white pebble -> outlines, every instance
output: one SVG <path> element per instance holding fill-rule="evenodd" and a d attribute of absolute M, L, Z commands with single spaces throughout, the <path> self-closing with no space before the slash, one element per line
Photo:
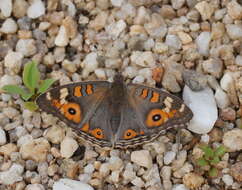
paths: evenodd
<path fill-rule="evenodd" d="M 22 62 L 23 56 L 24 55 L 20 52 L 15 52 L 9 51 L 7 55 L 5 57 L 4 62 L 4 66 L 8 68 L 9 68 L 10 72 L 13 74 L 18 74 L 18 73 L 21 69 Z"/>
<path fill-rule="evenodd" d="M 35 45 L 35 41 L 32 39 L 19 39 L 16 45 L 16 51 L 21 53 L 25 56 L 27 57 L 33 55 L 37 52 L 37 49 Z"/>
<path fill-rule="evenodd" d="M 231 176 L 227 174 L 223 175 L 222 179 L 223 181 L 226 185 L 227 186 L 231 186 L 233 184 L 233 180 L 232 176 Z"/>
<path fill-rule="evenodd" d="M 169 151 L 165 153 L 164 158 L 164 162 L 167 166 L 168 165 L 175 159 L 176 153 L 172 151 Z"/>
<path fill-rule="evenodd" d="M 209 88 L 208 87 L 201 91 L 195 92 L 191 90 L 188 86 L 185 86 L 183 92 L 183 98 L 186 105 L 191 109 L 193 113 L 193 117 L 188 126 L 188 129 L 195 133 L 201 134 L 205 134 L 209 132 L 213 127 L 218 117 L 218 112 L 215 99 L 213 93 L 213 91 Z"/>
<path fill-rule="evenodd" d="M 16 32 L 18 27 L 17 26 L 16 22 L 11 18 L 7 18 L 9 19 L 6 19 L 2 25 L 2 26 L 0 30 L 2 32 L 8 34 L 14 33 Z"/>
<path fill-rule="evenodd" d="M 201 142 L 208 143 L 209 143 L 210 136 L 206 134 L 205 134 L 201 136 Z"/>
<path fill-rule="evenodd" d="M 6 171 L 0 172 L 0 180 L 2 184 L 7 185 L 11 185 L 15 183 L 15 182 L 22 181 L 23 177 L 22 176 L 23 170 L 24 172 L 24 167 L 21 165 L 13 163 L 13 165 Z"/>
<path fill-rule="evenodd" d="M 220 87 L 216 89 L 215 95 L 215 99 L 218 106 L 218 107 L 222 109 L 228 107 L 230 105 L 230 101 L 228 96 Z"/>
<path fill-rule="evenodd" d="M 137 65 L 144 67 L 154 67 L 155 65 L 155 60 L 152 52 L 150 51 L 143 51 L 145 52 L 139 51 L 136 51 L 132 52 L 131 58 L 131 62 Z"/>
<path fill-rule="evenodd" d="M 188 190 L 188 188 L 186 188 L 186 186 L 182 184 L 177 184 L 173 186 L 172 190 Z"/>
<path fill-rule="evenodd" d="M 223 139 L 223 144 L 228 148 L 230 152 L 233 152 L 242 150 L 242 129 L 233 129 L 229 131 L 224 134 Z"/>
<path fill-rule="evenodd" d="M 61 156 L 65 158 L 70 158 L 77 149 L 78 147 L 78 143 L 73 138 L 69 137 L 65 137 L 61 143 L 60 148 Z"/>
<path fill-rule="evenodd" d="M 179 38 L 175 35 L 167 35 L 165 40 L 165 44 L 172 48 L 173 48 L 177 50 L 181 49 L 182 45 L 182 44 Z"/>
<path fill-rule="evenodd" d="M 121 6 L 124 2 L 124 0 L 111 0 L 111 4 L 116 7 L 121 7 Z"/>
<path fill-rule="evenodd" d="M 94 190 L 90 185 L 83 183 L 79 181 L 69 179 L 65 178 L 61 179 L 59 181 L 55 182 L 53 186 L 53 190 Z"/>
<path fill-rule="evenodd" d="M 26 186 L 25 190 L 45 190 L 44 186 L 41 184 L 30 184 Z"/>
<path fill-rule="evenodd" d="M 67 45 L 69 41 L 67 34 L 67 32 L 64 26 L 61 26 L 57 35 L 55 39 L 55 45 L 61 47 L 67 46 Z"/>
<path fill-rule="evenodd" d="M 2 145 L 6 144 L 6 135 L 5 131 L 1 128 L 0 129 L 0 145 Z"/>
<path fill-rule="evenodd" d="M 202 32 L 196 39 L 196 44 L 198 48 L 198 51 L 201 55 L 208 56 L 209 52 L 209 46 L 211 39 L 211 33 L 209 32 Z"/>
<path fill-rule="evenodd" d="M 150 151 L 144 150 L 141 150 L 137 151 L 133 151 L 131 154 L 131 161 L 139 165 L 140 166 L 147 167 L 145 168 L 150 168 L 152 165 L 152 158 L 149 152 Z"/>
<path fill-rule="evenodd" d="M 144 83 L 144 79 L 145 80 L 143 76 L 138 75 L 138 76 L 135 77 L 132 81 L 132 83 L 136 84 L 140 84 Z"/>
<path fill-rule="evenodd" d="M 12 0 L 1 0 L 0 3 L 0 8 L 1 12 L 4 17 L 9 17 L 11 15 L 12 9 Z"/>
<path fill-rule="evenodd" d="M 106 74 L 104 69 L 100 68 L 97 69 L 93 72 L 96 74 L 97 78 L 104 80 L 106 79 Z"/>
<path fill-rule="evenodd" d="M 34 0 L 32 4 L 29 7 L 27 11 L 27 14 L 29 18 L 35 19 L 45 14 L 45 7 L 42 1 L 40 0 Z"/>
<path fill-rule="evenodd" d="M 106 27 L 106 30 L 110 36 L 112 36 L 115 40 L 121 33 L 122 32 L 123 32 L 127 25 L 124 20 L 120 20 L 114 23 L 112 23 Z"/>
<path fill-rule="evenodd" d="M 88 165 L 84 167 L 84 173 L 91 174 L 95 169 L 93 165 L 94 164 L 88 164 Z"/>
<path fill-rule="evenodd" d="M 230 86 L 233 82 L 233 80 L 232 76 L 230 72 L 226 72 L 223 76 L 220 81 L 220 84 L 221 88 L 227 92 L 228 91 Z"/>
<path fill-rule="evenodd" d="M 144 187 L 145 183 L 144 182 L 140 177 L 137 177 L 131 181 L 132 184 L 136 186 L 141 188 Z"/>
<path fill-rule="evenodd" d="M 83 62 L 82 63 L 83 69 L 83 73 L 82 73 L 84 78 L 88 76 L 90 72 L 92 72 L 96 70 L 98 68 L 97 53 L 93 52 L 92 52 L 88 54 L 87 54 Z"/>
<path fill-rule="evenodd" d="M 230 24 L 226 25 L 226 30 L 229 37 L 233 40 L 238 40 L 242 38 L 242 26 L 240 25 L 233 24 Z"/>
<path fill-rule="evenodd" d="M 235 62 L 238 66 L 242 66 L 242 56 L 241 55 L 237 55 L 235 61 Z"/>
<path fill-rule="evenodd" d="M 4 74 L 1 78 L 0 76 L 0 88 L 1 88 L 5 85 L 20 85 L 22 82 L 22 80 L 20 76 L 16 75 L 13 76 L 5 74 L 5 76 Z"/>

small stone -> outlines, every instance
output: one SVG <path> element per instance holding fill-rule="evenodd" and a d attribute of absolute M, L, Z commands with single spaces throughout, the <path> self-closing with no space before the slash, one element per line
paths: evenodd
<path fill-rule="evenodd" d="M 2 145 L 6 144 L 7 140 L 6 138 L 6 134 L 4 130 L 1 128 L 0 129 L 0 145 Z"/>
<path fill-rule="evenodd" d="M 27 12 L 28 4 L 25 0 L 17 0 L 19 1 L 14 1 L 13 4 L 13 14 L 16 18 L 20 18 L 25 16 Z"/>
<path fill-rule="evenodd" d="M 215 9 L 214 9 L 213 5 L 212 5 L 205 1 L 202 1 L 198 3 L 195 6 L 195 7 L 199 12 L 201 15 L 203 20 L 206 21 L 204 20 L 209 20 L 213 14 Z"/>
<path fill-rule="evenodd" d="M 29 18 L 35 19 L 45 14 L 45 8 L 44 3 L 40 0 L 34 0 L 32 4 L 29 7 L 27 11 L 27 14 Z"/>
<path fill-rule="evenodd" d="M 172 151 L 169 151 L 165 153 L 164 158 L 164 164 L 168 165 L 175 159 L 176 153 Z"/>
<path fill-rule="evenodd" d="M 241 55 L 237 55 L 235 61 L 235 62 L 238 66 L 242 66 L 242 56 Z"/>
<path fill-rule="evenodd" d="M 2 184 L 7 185 L 11 185 L 15 183 L 15 182 L 22 181 L 23 179 L 22 174 L 24 171 L 24 167 L 21 165 L 13 163 L 13 165 L 6 171 L 0 172 L 0 180 Z"/>
<path fill-rule="evenodd" d="M 53 190 L 83 190 L 81 189 L 90 190 L 94 190 L 90 185 L 83 183 L 79 181 L 69 179 L 65 178 L 60 179 L 59 181 L 55 182 L 53 186 Z"/>
<path fill-rule="evenodd" d="M 126 182 L 128 183 L 129 182 L 135 178 L 136 176 L 136 174 L 133 170 L 133 165 L 130 163 L 129 162 L 126 166 L 124 171 L 123 174 L 122 174 L 125 181 Z"/>
<path fill-rule="evenodd" d="M 68 39 L 66 28 L 63 26 L 61 26 L 59 30 L 58 34 L 55 39 L 55 45 L 60 47 L 64 47 L 68 45 L 69 41 L 69 37 Z"/>
<path fill-rule="evenodd" d="M 152 168 L 151 168 L 144 173 L 143 178 L 146 182 L 146 184 L 145 184 L 147 188 L 148 189 L 152 187 L 156 187 L 156 189 L 162 189 L 161 181 L 161 177 L 159 171 L 158 165 L 157 164 L 153 164 Z"/>
<path fill-rule="evenodd" d="M 226 30 L 229 37 L 233 40 L 238 40 L 242 38 L 242 25 L 236 24 L 227 24 L 226 26 Z"/>
<path fill-rule="evenodd" d="M 230 173 L 235 179 L 236 180 L 239 182 L 242 182 L 242 162 L 239 162 L 235 163 L 235 164 L 231 166 L 230 171 Z"/>
<path fill-rule="evenodd" d="M 69 137 L 65 137 L 61 143 L 60 148 L 61 156 L 65 158 L 70 158 L 74 153 L 77 149 L 78 147 L 78 143 L 73 138 Z"/>
<path fill-rule="evenodd" d="M 95 169 L 93 165 L 94 164 L 88 164 L 88 165 L 84 167 L 84 173 L 91 174 L 92 174 Z"/>
<path fill-rule="evenodd" d="M 233 183 L 233 179 L 230 175 L 226 174 L 225 175 L 224 174 L 222 178 L 223 182 L 227 185 L 225 186 L 231 186 Z"/>
<path fill-rule="evenodd" d="M 236 117 L 236 111 L 233 109 L 229 107 L 227 108 L 222 109 L 221 114 L 221 118 L 226 121 L 235 121 Z"/>
<path fill-rule="evenodd" d="M 12 9 L 12 0 L 1 0 L 0 3 L 0 8 L 1 12 L 4 17 L 9 17 L 11 15 Z"/>
<path fill-rule="evenodd" d="M 192 39 L 190 35 L 184 32 L 178 32 L 178 36 L 180 39 L 182 43 L 183 44 L 187 44 L 192 42 Z"/>
<path fill-rule="evenodd" d="M 31 159 L 37 162 L 44 162 L 46 159 L 46 157 L 50 149 L 50 145 L 46 139 L 42 138 L 37 138 L 39 139 L 29 140 L 31 141 L 24 143 L 26 144 L 22 144 L 20 148 L 20 152 L 24 160 L 25 159 Z"/>
<path fill-rule="evenodd" d="M 0 154 L 4 155 L 5 156 L 10 156 L 11 154 L 12 153 L 17 151 L 17 146 L 16 145 L 12 143 L 10 143 L 0 146 Z"/>
<path fill-rule="evenodd" d="M 111 4 L 115 7 L 121 7 L 124 2 L 124 0 L 111 0 Z"/>
<path fill-rule="evenodd" d="M 223 63 L 220 59 L 210 58 L 210 59 L 203 62 L 202 65 L 204 72 L 212 75 L 217 78 L 220 78 L 222 74 L 223 70 Z"/>
<path fill-rule="evenodd" d="M 195 173 L 190 173 L 186 174 L 183 178 L 183 182 L 185 185 L 187 187 L 191 189 L 196 189 L 200 187 L 201 187 L 201 186 L 204 182 L 204 178 L 201 176 Z"/>
<path fill-rule="evenodd" d="M 98 31 L 104 28 L 106 24 L 108 17 L 108 13 L 104 11 L 101 12 L 96 16 L 94 20 L 91 20 L 89 26 L 97 31 Z"/>
<path fill-rule="evenodd" d="M 164 4 L 161 8 L 160 11 L 160 12 L 163 18 L 168 19 L 172 19 L 176 17 L 176 12 L 172 7 L 172 6 Z"/>
<path fill-rule="evenodd" d="M 109 166 L 110 170 L 114 171 L 117 170 L 119 170 L 122 166 L 123 168 L 123 162 L 120 158 L 116 156 L 112 156 L 109 161 Z"/>
<path fill-rule="evenodd" d="M 119 180 L 120 174 L 120 172 L 118 171 L 113 171 L 109 177 L 110 180 L 114 183 L 118 183 L 120 179 Z"/>
<path fill-rule="evenodd" d="M 98 79 L 105 80 L 106 78 L 106 74 L 104 69 L 99 68 L 94 71 L 94 72 Z"/>
<path fill-rule="evenodd" d="M 109 35 L 115 39 L 118 38 L 118 37 L 125 29 L 127 25 L 124 20 L 120 20 L 114 23 L 112 23 L 106 27 L 106 30 Z"/>
<path fill-rule="evenodd" d="M 223 109 L 229 106 L 230 105 L 230 101 L 228 96 L 221 88 L 217 88 L 214 96 L 217 104 L 219 108 Z"/>
<path fill-rule="evenodd" d="M 133 151 L 131 154 L 131 161 L 135 163 L 140 166 L 147 167 L 145 168 L 150 168 L 152 165 L 152 158 L 149 152 L 150 151 L 145 150 L 142 150 L 138 151 Z"/>
<path fill-rule="evenodd" d="M 44 186 L 41 184 L 30 184 L 26 186 L 25 190 L 45 190 Z"/>
<path fill-rule="evenodd" d="M 239 20 L 242 19 L 242 6 L 236 1 L 232 1 L 228 3 L 226 7 L 227 7 L 227 11 L 229 16 L 233 19 L 235 20 Z"/>
<path fill-rule="evenodd" d="M 139 51 L 135 51 L 133 52 L 132 53 L 131 58 L 131 62 L 137 65 L 144 67 L 154 67 L 155 65 L 155 60 L 151 51 L 145 51 L 143 52 Z"/>
<path fill-rule="evenodd" d="M 168 47 L 166 44 L 160 42 L 156 42 L 158 43 L 155 43 L 154 51 L 157 53 L 161 53 L 160 54 L 167 52 L 169 48 Z"/>
<path fill-rule="evenodd" d="M 223 144 L 228 148 L 230 152 L 233 152 L 242 150 L 242 129 L 233 129 L 229 131 L 224 134 L 223 139 Z"/>
<path fill-rule="evenodd" d="M 136 178 L 132 180 L 131 183 L 136 186 L 141 188 L 144 187 L 145 184 L 143 180 L 139 177 L 134 177 Z"/>
<path fill-rule="evenodd" d="M 162 86 L 169 91 L 175 93 L 177 93 L 181 91 L 181 89 L 177 80 L 175 76 L 172 72 L 165 71 L 162 81 Z"/>
<path fill-rule="evenodd" d="M 13 74 L 17 74 L 19 73 L 21 69 L 23 56 L 22 53 L 19 52 L 15 52 L 9 51 L 4 60 L 4 66 L 8 68 L 9 68 L 10 72 Z"/>
<path fill-rule="evenodd" d="M 84 78 L 88 76 L 90 72 L 92 72 L 96 70 L 98 68 L 97 53 L 93 52 L 92 52 L 88 54 L 87 54 L 83 62 L 82 61 L 83 72 L 82 74 Z"/>
<path fill-rule="evenodd" d="M 212 26 L 212 33 L 211 33 L 213 41 L 214 40 L 219 39 L 223 37 L 225 32 L 225 25 L 223 23 L 217 22 L 219 23 L 213 23 Z"/>
<path fill-rule="evenodd" d="M 188 190 L 185 185 L 182 184 L 178 184 L 178 185 L 173 186 L 172 190 Z"/>
<path fill-rule="evenodd" d="M 67 60 L 66 58 L 62 63 L 62 67 L 69 72 L 73 73 L 77 71 L 77 64 L 75 64 L 75 62 Z"/>
<path fill-rule="evenodd" d="M 226 91 L 226 92 L 229 91 L 230 87 L 233 83 L 234 81 L 231 73 L 229 72 L 225 72 L 220 81 L 220 85 L 222 89 Z"/>
<path fill-rule="evenodd" d="M 49 128 L 48 128 L 47 132 L 45 134 L 45 138 L 49 139 L 47 140 L 54 144 L 58 144 L 64 139 L 65 133 L 64 129 L 58 126 L 53 126 Z"/>
<path fill-rule="evenodd" d="M 208 87 L 201 91 L 195 92 L 191 90 L 188 86 L 185 86 L 183 92 L 183 98 L 186 105 L 191 109 L 193 113 L 193 117 L 189 124 L 188 129 L 195 133 L 202 134 L 209 133 L 207 132 L 211 131 L 218 117 L 218 112 L 216 104 L 213 93 L 213 91 L 209 88 Z"/>
<path fill-rule="evenodd" d="M 210 139 L 210 136 L 206 134 L 205 134 L 201 136 L 201 138 L 200 142 L 208 144 Z"/>
<path fill-rule="evenodd" d="M 211 39 L 211 33 L 209 32 L 201 32 L 199 36 L 197 37 L 195 41 L 198 49 L 198 51 L 201 55 L 208 56 L 209 52 L 209 46 Z"/>
<path fill-rule="evenodd" d="M 99 172 L 101 177 L 105 177 L 109 175 L 110 171 L 109 164 L 107 163 L 103 163 L 100 167 Z"/>
<path fill-rule="evenodd" d="M 171 180 L 171 167 L 165 166 L 164 166 L 161 171 L 161 176 L 163 180 L 163 183 L 164 189 L 171 189 L 172 185 Z"/>
<path fill-rule="evenodd" d="M 177 10 L 180 9 L 181 9 L 185 2 L 185 0 L 171 0 L 172 6 L 173 8 Z"/>
<path fill-rule="evenodd" d="M 182 45 L 180 40 L 176 35 L 172 35 L 168 34 L 166 37 L 165 42 L 165 44 L 172 48 L 176 49 L 177 50 L 181 49 Z"/>
<path fill-rule="evenodd" d="M 182 74 L 184 80 L 186 85 L 191 89 L 194 91 L 200 91 L 204 89 L 207 85 L 207 80 L 206 76 L 202 74 L 192 70 L 185 70 Z"/>
<path fill-rule="evenodd" d="M 1 29 L 0 27 L 0 31 L 3 33 L 10 34 L 16 33 L 17 29 L 17 25 L 15 21 L 11 18 L 6 19 L 3 23 Z"/>
<path fill-rule="evenodd" d="M 25 56 L 28 57 L 35 54 L 37 52 L 37 48 L 34 40 L 32 39 L 19 39 L 16 45 L 16 51 L 21 53 Z"/>

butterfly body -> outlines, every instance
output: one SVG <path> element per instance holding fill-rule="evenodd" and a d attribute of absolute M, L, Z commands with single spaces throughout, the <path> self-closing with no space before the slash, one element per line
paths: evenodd
<path fill-rule="evenodd" d="M 73 83 L 54 88 L 43 94 L 38 97 L 37 103 L 42 110 L 55 116 L 77 131 L 80 137 L 96 145 L 103 147 L 111 147 L 124 148 L 131 147 L 151 141 L 170 128 L 183 126 L 191 119 L 193 115 L 190 109 L 179 98 L 164 91 L 158 89 L 136 84 L 125 84 L 122 75 L 116 75 L 113 83 L 105 81 L 94 81 Z"/>

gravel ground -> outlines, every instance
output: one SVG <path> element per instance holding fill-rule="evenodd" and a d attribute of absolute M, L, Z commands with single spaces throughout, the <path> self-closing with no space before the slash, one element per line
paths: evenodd
<path fill-rule="evenodd" d="M 185 102 L 194 113 L 194 117 L 186 129 L 181 129 L 181 149 L 177 156 L 176 132 L 169 131 L 154 141 L 134 149 L 109 151 L 94 147 L 78 139 L 72 131 L 56 118 L 40 111 L 32 112 L 24 108 L 23 103 L 19 96 L 14 96 L 1 92 L 0 97 L 0 190 L 14 189 L 19 190 L 42 190 L 46 189 L 67 190 L 175 190 L 201 189 L 203 190 L 242 189 L 242 43 L 242 1 L 238 0 L 94 0 L 0 0 L 0 88 L 7 84 L 16 84 L 23 87 L 22 76 L 23 65 L 32 60 L 36 60 L 43 79 L 52 77 L 57 80 L 56 86 L 78 81 L 95 80 L 105 80 L 112 81 L 116 72 L 120 71 L 127 82 L 137 83 L 162 88 L 173 94 L 182 95 Z M 213 148 L 224 145 L 228 151 L 216 166 L 219 170 L 219 176 L 212 178 L 206 172 L 197 166 L 196 161 L 203 153 L 198 145 L 207 144 Z"/>

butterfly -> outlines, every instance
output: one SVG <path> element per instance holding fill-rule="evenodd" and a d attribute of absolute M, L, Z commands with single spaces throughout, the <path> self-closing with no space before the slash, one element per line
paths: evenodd
<path fill-rule="evenodd" d="M 72 83 L 54 88 L 39 96 L 36 101 L 39 107 L 44 111 L 57 117 L 69 127 L 73 128 L 81 138 L 93 144 L 101 147 L 126 148 L 133 147 L 153 140 L 169 129 L 179 127 L 183 127 L 190 121 L 193 116 L 192 112 L 184 103 L 181 99 L 174 95 L 168 93 L 159 89 L 137 84 L 125 84 L 122 74 L 116 74 L 113 82 L 103 81 L 92 81 Z"/>

